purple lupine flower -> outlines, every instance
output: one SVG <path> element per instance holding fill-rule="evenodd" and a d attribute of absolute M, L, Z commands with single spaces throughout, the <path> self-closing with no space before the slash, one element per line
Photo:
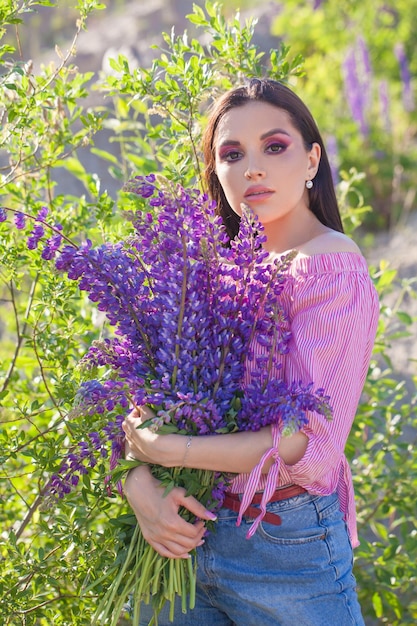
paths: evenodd
<path fill-rule="evenodd" d="M 382 123 L 385 131 L 390 134 L 392 129 L 390 113 L 390 103 L 388 85 L 388 80 L 381 80 L 379 83 L 379 92 L 380 112 Z"/>
<path fill-rule="evenodd" d="M 326 145 L 329 162 L 333 183 L 336 186 L 339 182 L 340 178 L 339 173 L 339 158 L 337 142 L 335 135 L 329 135 L 327 138 Z"/>
<path fill-rule="evenodd" d="M 40 210 L 38 212 L 36 216 L 36 220 L 39 221 L 45 221 L 48 215 L 49 211 L 47 207 L 46 206 L 42 206 Z"/>
<path fill-rule="evenodd" d="M 41 255 L 44 260 L 49 260 L 53 259 L 56 255 L 62 244 L 63 238 L 60 232 L 55 232 L 55 234 L 47 240 Z M 62 231 L 62 225 L 58 223 L 54 225 L 54 231 Z"/>
<path fill-rule="evenodd" d="M 152 197 L 155 191 L 155 186 L 152 184 L 155 182 L 156 178 L 154 174 L 149 175 L 144 177 L 138 176 L 128 182 L 124 187 L 125 191 L 129 191 L 136 194 L 140 195 L 144 198 Z"/>
<path fill-rule="evenodd" d="M 40 240 L 41 240 L 45 233 L 44 227 L 36 223 L 27 241 L 27 247 L 30 249 L 36 249 L 38 246 Z"/>
<path fill-rule="evenodd" d="M 359 48 L 361 59 L 360 63 L 357 62 L 357 54 L 358 46 L 350 49 L 347 53 L 346 58 L 343 64 L 345 89 L 346 97 L 350 107 L 352 116 L 360 128 L 361 133 L 365 138 L 369 133 L 369 126 L 367 120 L 367 108 L 369 101 L 371 70 L 369 60 L 364 42 L 361 38 L 359 41 Z"/>
<path fill-rule="evenodd" d="M 71 492 L 74 487 L 78 485 L 80 477 L 89 473 L 90 469 L 95 467 L 97 463 L 96 457 L 94 451 L 89 443 L 85 441 L 80 441 L 70 453 L 65 457 L 58 470 L 51 478 L 49 489 L 50 493 L 55 494 L 60 498 Z"/>
<path fill-rule="evenodd" d="M 359 36 L 356 42 L 357 52 L 359 60 L 358 67 L 360 81 L 363 92 L 364 106 L 366 110 L 369 107 L 371 99 L 371 93 L 372 77 L 373 75 L 370 58 L 369 51 L 363 36 Z"/>
<path fill-rule="evenodd" d="M 78 252 L 76 248 L 72 246 L 68 245 L 64 246 L 60 253 L 60 255 L 57 259 L 55 264 L 57 269 L 60 271 L 65 271 L 72 266 L 72 263 Z"/>
<path fill-rule="evenodd" d="M 400 67 L 400 73 L 402 84 L 402 94 L 403 104 L 406 111 L 414 111 L 415 106 L 411 82 L 411 75 L 408 61 L 403 43 L 397 43 L 395 46 L 394 51 Z"/>
<path fill-rule="evenodd" d="M 14 215 L 14 220 L 16 228 L 21 230 L 25 228 L 26 224 L 26 218 L 24 214 L 20 212 L 16 212 Z"/>
<path fill-rule="evenodd" d="M 0 207 L 0 222 L 3 222 L 7 220 L 7 211 L 2 207 Z"/>

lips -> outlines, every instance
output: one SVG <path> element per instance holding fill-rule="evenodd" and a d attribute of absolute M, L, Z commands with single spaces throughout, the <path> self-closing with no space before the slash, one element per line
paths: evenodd
<path fill-rule="evenodd" d="M 255 201 L 269 198 L 275 191 L 271 189 L 260 185 L 255 185 L 250 187 L 245 191 L 244 198 L 247 200 Z"/>

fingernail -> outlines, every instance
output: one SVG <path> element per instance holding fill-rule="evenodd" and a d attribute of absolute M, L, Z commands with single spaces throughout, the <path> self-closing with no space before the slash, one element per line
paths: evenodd
<path fill-rule="evenodd" d="M 205 542 L 205 540 L 203 539 L 197 544 L 197 548 L 198 547 L 202 546 Z"/>
<path fill-rule="evenodd" d="M 211 512 L 207 512 L 210 520 L 215 521 L 217 520 L 217 515 L 215 515 L 215 514 Z"/>

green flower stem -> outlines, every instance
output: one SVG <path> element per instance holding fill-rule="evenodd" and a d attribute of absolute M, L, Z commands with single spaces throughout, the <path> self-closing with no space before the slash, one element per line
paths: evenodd
<path fill-rule="evenodd" d="M 173 621 L 174 617 L 175 602 L 175 598 L 177 590 L 176 569 L 176 564 L 178 561 L 173 558 L 170 562 L 170 571 L 169 582 L 173 584 L 170 588 L 171 593 L 168 599 L 170 603 L 170 607 L 169 616 L 170 621 Z"/>
<path fill-rule="evenodd" d="M 191 558 L 187 560 L 188 572 L 188 578 L 190 587 L 189 590 L 189 608 L 192 610 L 195 606 L 196 584 L 196 555 L 194 549 Z M 183 585 L 182 597 L 186 596 L 187 591 Z"/>
<path fill-rule="evenodd" d="M 112 618 L 109 626 L 117 626 L 119 623 L 119 618 L 122 613 L 126 603 L 127 599 L 126 595 L 122 593 L 118 598 L 116 602 L 112 611 Z M 135 583 L 136 575 L 136 571 L 131 571 L 129 576 L 124 583 L 124 589 L 133 588 Z M 110 610 L 111 606 L 112 605 L 108 605 Z M 109 612 L 107 610 L 106 616 Z"/>
<path fill-rule="evenodd" d="M 169 566 L 168 587 L 168 599 L 172 597 L 174 594 L 174 561 L 172 558 L 169 562 Z"/>
<path fill-rule="evenodd" d="M 182 577 L 181 584 L 181 605 L 182 611 L 183 613 L 187 611 L 187 600 L 188 594 L 189 588 L 188 590 L 189 585 L 187 585 L 188 573 L 188 566 L 187 569 L 183 568 L 183 570 L 184 576 Z M 192 559 L 187 559 L 187 564 L 189 563 L 188 562 Z"/>
<path fill-rule="evenodd" d="M 119 590 L 119 587 L 124 577 L 126 571 L 130 562 L 132 553 L 135 551 L 140 531 L 139 526 L 136 527 L 125 558 L 120 570 L 110 587 L 108 591 L 104 596 L 97 609 L 92 621 L 92 626 L 98 624 L 105 623 L 107 617 L 114 602 L 115 597 Z"/>
<path fill-rule="evenodd" d="M 155 567 L 155 571 L 153 579 L 151 593 L 152 595 L 156 595 L 159 591 L 161 578 L 163 579 L 164 561 L 161 557 L 156 563 Z"/>

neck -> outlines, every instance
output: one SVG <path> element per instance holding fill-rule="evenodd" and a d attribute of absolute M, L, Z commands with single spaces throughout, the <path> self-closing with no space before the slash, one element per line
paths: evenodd
<path fill-rule="evenodd" d="M 302 216 L 298 216 L 298 219 L 290 219 L 294 216 L 288 216 L 278 221 L 264 224 L 264 233 L 268 239 L 265 244 L 265 248 L 269 253 L 282 254 L 290 250 L 295 249 L 319 235 L 328 230 L 315 216 L 314 214 L 309 211 Z"/>

